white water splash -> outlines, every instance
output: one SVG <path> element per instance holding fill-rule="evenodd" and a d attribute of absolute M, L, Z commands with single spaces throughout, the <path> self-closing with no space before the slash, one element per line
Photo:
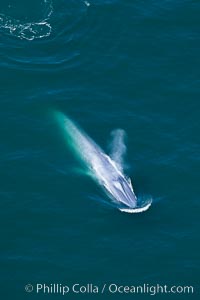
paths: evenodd
<path fill-rule="evenodd" d="M 33 22 L 28 22 L 22 23 L 21 20 L 13 18 L 13 17 L 2 14 L 0 14 L 0 30 L 1 30 L 5 33 L 18 38 L 28 40 L 40 39 L 41 38 L 48 37 L 51 33 L 52 28 L 49 22 L 50 16 L 52 15 L 53 11 L 53 7 L 52 0 L 43 0 L 44 1 L 43 3 L 45 7 L 45 14 L 40 20 Z"/>

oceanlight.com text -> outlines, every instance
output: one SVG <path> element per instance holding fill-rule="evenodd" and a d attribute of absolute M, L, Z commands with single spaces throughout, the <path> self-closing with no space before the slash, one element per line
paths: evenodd
<path fill-rule="evenodd" d="M 183 285 L 185 286 L 177 285 L 164 285 L 156 284 L 154 285 L 147 283 L 139 285 L 122 285 L 114 283 L 93 284 L 93 283 L 82 284 L 78 283 L 71 284 L 51 283 L 37 283 L 35 284 L 29 284 L 25 285 L 25 290 L 27 293 L 44 294 L 59 294 L 64 296 L 71 294 L 147 294 L 153 296 L 159 294 L 194 294 L 194 287 L 190 285 Z"/>

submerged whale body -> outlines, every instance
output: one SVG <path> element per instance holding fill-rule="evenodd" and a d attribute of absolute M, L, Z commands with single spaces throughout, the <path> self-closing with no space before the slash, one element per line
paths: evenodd
<path fill-rule="evenodd" d="M 107 193 L 112 200 L 116 203 L 116 207 L 121 211 L 125 212 L 132 213 L 142 212 L 146 210 L 150 207 L 151 203 L 149 203 L 142 207 L 138 207 L 137 198 L 133 190 L 132 184 L 130 179 L 126 177 L 118 166 L 118 164 L 106 154 L 103 151 L 92 139 L 75 125 L 70 119 L 63 115 L 59 113 L 57 114 L 64 130 L 68 141 L 75 151 L 91 172 L 92 177 L 95 178 Z"/>

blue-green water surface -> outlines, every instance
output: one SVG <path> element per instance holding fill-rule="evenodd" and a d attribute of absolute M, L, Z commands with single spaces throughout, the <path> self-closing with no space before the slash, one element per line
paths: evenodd
<path fill-rule="evenodd" d="M 0 137 L 0 214 L 1 248 L 0 252 L 1 270 L 1 299 L 92 299 L 98 297 L 102 299 L 145 299 L 155 297 L 159 299 L 198 299 L 200 250 L 199 230 L 200 192 L 199 176 L 200 164 L 200 148 L 199 144 L 200 120 L 200 2 L 189 0 L 90 0 L 86 1 L 78 0 L 15 1 L 3 0 L 0 5 Z M 71 117 L 107 152 L 111 131 L 116 128 L 123 128 L 128 136 L 126 161 L 129 166 L 127 173 L 132 179 L 136 195 L 151 195 L 154 203 L 147 212 L 140 214 L 125 214 L 92 199 L 106 197 L 98 185 L 88 177 L 77 171 L 80 166 L 63 139 L 62 135 L 52 116 L 52 110 L 59 110 Z M 114 283 L 121 285 L 163 284 L 170 285 L 194 285 L 194 294 L 168 295 L 159 294 L 155 296 L 128 294 L 70 294 L 63 296 L 58 294 L 46 295 L 26 292 L 24 286 L 31 283 L 35 289 L 36 283 L 83 284 L 91 283 L 99 285 Z"/>

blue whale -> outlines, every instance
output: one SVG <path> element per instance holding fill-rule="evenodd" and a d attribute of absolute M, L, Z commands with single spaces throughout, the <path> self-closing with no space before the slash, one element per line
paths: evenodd
<path fill-rule="evenodd" d="M 60 123 L 61 123 L 65 133 L 68 142 L 76 153 L 81 159 L 90 171 L 91 176 L 98 182 L 107 193 L 112 200 L 116 203 L 119 210 L 124 212 L 131 213 L 137 213 L 145 211 L 151 206 L 151 201 L 142 207 L 138 207 L 138 202 L 132 186 L 130 178 L 127 178 L 123 173 L 116 162 L 110 157 L 82 130 L 73 122 L 69 118 L 62 114 L 58 113 Z"/>

